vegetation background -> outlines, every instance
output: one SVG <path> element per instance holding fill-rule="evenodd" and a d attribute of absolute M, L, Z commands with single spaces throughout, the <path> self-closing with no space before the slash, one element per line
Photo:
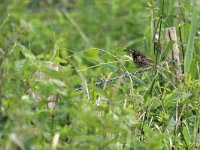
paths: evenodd
<path fill-rule="evenodd" d="M 200 70 L 199 66 L 200 50 L 200 16 L 199 6 L 194 1 L 186 0 L 153 0 L 139 1 L 129 0 L 123 1 L 117 0 L 0 0 L 0 125 L 0 150 L 29 149 L 33 150 L 56 149 L 200 149 Z M 172 26 L 176 27 L 183 72 L 183 82 L 177 82 L 173 68 L 167 62 L 173 42 L 166 43 L 164 29 Z M 162 65 L 136 75 L 111 82 L 107 82 L 110 78 L 117 77 L 128 72 L 135 73 L 139 69 L 132 61 L 130 56 L 123 51 L 127 48 L 137 48 L 158 63 Z M 156 32 L 160 35 L 159 41 L 164 46 L 159 51 L 155 51 L 154 41 Z M 94 86 L 97 81 L 103 82 L 101 86 Z M 74 91 L 81 86 L 82 90 Z"/>

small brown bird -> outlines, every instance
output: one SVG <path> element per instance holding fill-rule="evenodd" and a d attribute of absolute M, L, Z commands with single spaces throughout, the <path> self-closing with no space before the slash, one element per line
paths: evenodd
<path fill-rule="evenodd" d="M 148 67 L 154 65 L 153 59 L 152 61 L 151 59 L 147 57 L 142 53 L 138 50 L 136 49 L 132 49 L 134 50 L 124 50 L 130 53 L 132 53 L 133 62 L 138 65 L 138 66 L 143 68 Z"/>

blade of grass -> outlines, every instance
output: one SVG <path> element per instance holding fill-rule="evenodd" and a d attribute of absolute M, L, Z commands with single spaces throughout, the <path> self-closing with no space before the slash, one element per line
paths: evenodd
<path fill-rule="evenodd" d="M 189 37 L 186 49 L 186 52 L 184 62 L 184 70 L 185 72 L 184 71 L 185 74 L 189 72 L 191 63 L 192 61 L 193 52 L 194 48 L 194 44 L 195 30 L 197 22 L 197 8 L 194 4 L 193 9 L 192 21 L 190 27 Z"/>
<path fill-rule="evenodd" d="M 169 55 L 170 52 L 173 44 L 175 42 L 172 40 L 170 40 L 167 46 L 163 52 L 161 56 L 161 60 L 166 60 L 168 55 Z"/>
<path fill-rule="evenodd" d="M 11 54 L 15 51 L 20 51 L 24 56 L 25 57 L 28 59 L 33 61 L 37 59 L 36 58 L 34 54 L 28 49 L 26 47 L 19 43 L 16 43 L 12 48 L 10 54 Z"/>
<path fill-rule="evenodd" d="M 154 90 L 154 86 L 155 86 L 156 80 L 157 79 L 157 75 L 156 74 L 150 85 L 149 86 L 148 90 L 146 92 L 144 96 L 145 101 L 148 98 L 148 96 L 152 96 Z M 157 73 L 156 73 L 157 74 Z"/>
<path fill-rule="evenodd" d="M 8 14 L 3 20 L 1 24 L 0 25 L 0 32 L 1 30 L 5 24 L 8 20 L 10 16 L 10 14 Z"/>
<path fill-rule="evenodd" d="M 134 81 L 140 84 L 140 85 L 147 86 L 146 83 L 145 83 L 140 79 L 137 77 L 133 75 L 131 75 L 131 76 L 133 80 Z"/>

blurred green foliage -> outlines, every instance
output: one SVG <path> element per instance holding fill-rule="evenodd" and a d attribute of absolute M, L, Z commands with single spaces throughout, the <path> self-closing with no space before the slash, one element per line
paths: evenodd
<path fill-rule="evenodd" d="M 200 121 L 200 103 L 199 60 L 200 38 L 199 33 L 200 26 L 190 22 L 199 22 L 200 11 L 197 7 L 196 14 L 192 13 L 195 6 L 188 0 L 161 0 L 137 1 L 129 0 L 123 1 L 117 0 L 0 0 L 0 131 L 0 150 L 19 149 L 41 150 L 46 149 L 175 149 L 198 149 L 200 145 L 199 131 Z M 164 36 L 164 29 L 171 26 L 176 26 L 179 47 L 181 51 L 181 60 L 187 58 L 191 65 L 187 65 L 187 73 L 182 84 L 178 85 L 174 78 L 175 74 L 167 63 L 159 67 L 155 67 L 151 70 L 131 77 L 117 80 L 113 82 L 107 82 L 110 78 L 122 75 L 128 71 L 133 72 L 139 69 L 132 62 L 131 58 L 124 52 L 124 48 L 138 48 L 154 60 L 158 57 L 165 61 L 169 61 L 169 55 L 173 42 L 166 44 Z M 164 51 L 157 55 L 154 50 L 154 35 L 157 33 L 161 35 L 160 42 L 162 42 Z M 102 86 L 94 86 L 97 81 L 103 82 Z M 81 85 L 83 90 L 73 91 Z M 194 52 L 188 58 L 189 52 Z M 187 37 L 191 34 L 189 42 Z M 182 68 L 186 67 L 185 63 Z"/>
<path fill-rule="evenodd" d="M 15 42 L 19 42 L 32 49 L 33 53 L 37 54 L 50 51 L 56 42 L 61 40 L 65 48 L 77 51 L 79 51 L 93 46 L 101 48 L 124 47 L 127 43 L 135 38 L 141 38 L 144 31 L 140 29 L 145 27 L 145 22 L 148 23 L 144 13 L 146 10 L 144 2 L 133 2 L 129 0 L 125 2 L 115 1 L 108 1 L 104 0 L 100 1 L 84 1 L 80 0 L 74 1 L 47 1 L 43 0 L 23 1 L 13 1 L 12 5 L 10 4 L 12 1 L 4 1 L 5 4 L 2 4 L 1 14 L 3 14 L 1 20 L 7 19 L 2 28 L 4 40 L 1 40 L 2 44 L 6 48 Z M 75 25 L 59 11 L 64 10 L 69 14 L 76 25 Z"/>

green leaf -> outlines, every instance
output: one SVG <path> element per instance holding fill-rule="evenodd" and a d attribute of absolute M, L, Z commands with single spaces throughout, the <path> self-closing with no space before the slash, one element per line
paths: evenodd
<path fill-rule="evenodd" d="M 149 95 L 150 95 L 151 97 L 154 90 L 154 86 L 157 78 L 157 76 L 156 74 L 150 85 L 149 84 L 149 88 L 146 92 L 144 96 L 144 97 L 146 100 Z"/>
<path fill-rule="evenodd" d="M 64 82 L 56 79 L 50 79 L 51 83 L 54 83 L 56 86 L 61 87 L 65 87 L 66 86 Z"/>
<path fill-rule="evenodd" d="M 190 67 L 192 60 L 193 53 L 194 47 L 195 32 L 197 21 L 197 8 L 194 4 L 193 9 L 192 21 L 191 23 L 189 37 L 186 49 L 186 53 L 184 61 L 184 73 L 188 73 L 190 69 Z"/>
<path fill-rule="evenodd" d="M 7 22 L 8 22 L 10 15 L 11 17 L 10 12 L 3 20 L 0 25 L 0 32 L 1 30 L 3 27 Z"/>
<path fill-rule="evenodd" d="M 188 126 L 184 126 L 186 127 L 183 127 L 183 133 L 184 139 L 188 146 L 190 143 L 190 135 L 189 131 Z"/>
<path fill-rule="evenodd" d="M 140 84 L 140 85 L 147 86 L 146 83 L 145 83 L 140 79 L 137 77 L 133 75 L 131 75 L 131 77 L 133 80 L 134 81 Z"/>
<path fill-rule="evenodd" d="M 173 44 L 175 42 L 172 40 L 170 40 L 167 46 L 163 52 L 161 56 L 161 60 L 166 60 L 168 55 L 169 55 L 170 52 Z"/>
<path fill-rule="evenodd" d="M 12 51 L 16 50 L 21 51 L 21 52 L 27 59 L 32 60 L 32 61 L 36 59 L 35 55 L 29 50 L 24 46 L 18 43 L 16 44 L 15 44 Z"/>

